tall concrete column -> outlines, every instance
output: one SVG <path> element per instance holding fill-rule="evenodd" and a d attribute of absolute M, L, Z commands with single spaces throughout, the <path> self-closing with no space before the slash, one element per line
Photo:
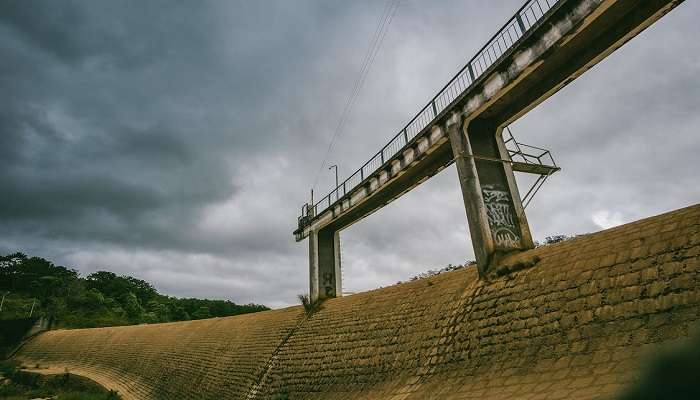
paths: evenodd
<path fill-rule="evenodd" d="M 309 236 L 310 282 L 310 297 L 313 302 L 330 298 L 338 297 L 342 295 L 342 290 L 340 256 L 340 232 L 327 228 L 312 231 Z"/>
<path fill-rule="evenodd" d="M 475 119 L 465 122 L 460 114 L 454 113 L 447 123 L 448 134 L 454 154 L 473 246 L 480 275 L 484 276 L 490 264 L 497 256 L 511 251 L 529 249 L 534 247 L 510 163 L 499 160 L 508 160 L 508 155 L 501 134 L 501 129 L 488 119 Z"/>

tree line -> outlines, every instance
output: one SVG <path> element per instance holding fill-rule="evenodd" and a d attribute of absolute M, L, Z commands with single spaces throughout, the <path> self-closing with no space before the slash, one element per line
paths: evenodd
<path fill-rule="evenodd" d="M 1 319 L 25 317 L 26 309 L 19 313 L 19 308 L 12 305 L 31 303 L 34 307 L 32 315 L 51 317 L 54 321 L 54 326 L 70 328 L 94 327 L 178 321 L 228 316 L 268 310 L 265 305 L 251 304 L 238 305 L 231 301 L 173 297 L 161 294 L 149 283 L 140 279 L 107 271 L 98 271 L 83 277 L 74 269 L 56 265 L 42 257 L 30 257 L 20 252 L 0 257 L 0 296 L 6 297 L 0 314 Z"/>

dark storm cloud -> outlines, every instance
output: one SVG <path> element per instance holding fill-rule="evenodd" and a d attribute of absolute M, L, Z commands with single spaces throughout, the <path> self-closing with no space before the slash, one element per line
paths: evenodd
<path fill-rule="evenodd" d="M 49 52 L 65 61 L 72 61 L 80 59 L 93 51 L 102 47 L 94 40 L 95 36 L 83 35 L 78 31 L 65 29 L 69 27 L 79 27 L 87 23 L 82 10 L 69 2 L 59 6 L 47 4 L 32 4 L 25 2 L 6 2 L 3 6 L 0 20 L 5 26 L 10 28 L 28 42 L 37 47 Z"/>
<path fill-rule="evenodd" d="M 336 1 L 212 2 L 133 1 L 111 2 L 4 1 L 0 5 L 0 207 L 0 251 L 22 250 L 77 267 L 86 274 L 102 267 L 148 279 L 169 294 L 264 302 L 275 307 L 290 302 L 307 287 L 307 243 L 294 244 L 291 233 L 356 76 L 384 3 Z M 699 45 L 692 37 L 698 5 L 688 2 L 515 124 L 514 128 L 524 141 L 551 147 L 565 171 L 552 177 L 527 211 L 535 236 L 586 232 L 698 201 L 692 162 L 697 152 Z M 519 5 L 520 1 L 486 2 L 448 1 L 433 3 L 403 0 L 346 128 L 328 159 L 340 167 L 341 178 L 348 175 L 402 126 L 495 31 Z M 452 167 L 389 206 L 343 232 L 345 290 L 355 291 L 392 283 L 424 270 L 472 258 L 462 201 Z M 323 169 L 315 193 L 324 193 L 334 178 Z"/>
<path fill-rule="evenodd" d="M 199 207 L 233 195 L 235 185 L 231 180 L 231 167 L 222 157 L 224 152 L 237 151 L 236 146 L 219 147 L 218 140 L 244 144 L 250 135 L 240 131 L 247 124 L 236 124 L 228 118 L 240 117 L 247 104 L 257 101 L 249 80 L 217 82 L 225 71 L 236 74 L 236 60 L 216 59 L 215 36 L 200 33 L 217 11 L 210 8 L 200 13 L 177 6 L 153 3 L 135 8 L 138 3 L 123 3 L 121 7 L 105 3 L 73 2 L 61 3 L 9 2 L 3 4 L 0 21 L 5 34 L 2 43 L 3 58 L 19 64 L 6 68 L 2 80 L 3 98 L 0 102 L 0 131 L 4 150 L 2 177 L 5 190 L 1 203 L 0 216 L 12 230 L 58 235 L 62 232 L 98 240 L 167 247 L 175 235 L 162 235 L 171 229 L 151 220 L 160 211 L 176 215 L 182 224 L 191 224 Z M 129 231 L 152 231 L 146 242 L 139 235 L 120 233 L 114 226 L 130 224 Z M 227 89 L 244 91 L 234 98 L 241 105 L 223 103 Z M 264 79 L 260 76 L 253 78 L 259 90 L 265 90 Z M 94 221 L 112 221 L 104 226 Z M 228 117 L 223 111 L 233 109 Z"/>
<path fill-rule="evenodd" d="M 4 2 L 0 22 L 8 32 L 12 32 L 21 44 L 45 55 L 53 57 L 54 61 L 77 66 L 83 63 L 97 61 L 106 66 L 122 68 L 132 68 L 152 61 L 167 51 L 165 32 L 161 28 L 165 17 L 181 7 L 168 2 L 164 3 L 155 1 L 145 5 L 123 3 L 119 5 L 106 3 L 95 4 L 71 0 L 58 3 L 44 1 L 28 2 Z"/>
<path fill-rule="evenodd" d="M 323 64 L 315 54 L 335 40 L 333 23 L 371 27 L 372 21 L 358 23 L 342 9 L 307 3 L 265 5 L 250 2 L 226 3 L 123 2 L 117 3 L 73 1 L 59 3 L 37 1 L 31 2 L 6 2 L 0 5 L 0 143 L 4 154 L 0 159 L 0 223 L 3 232 L 0 241 L 2 251 L 22 250 L 76 266 L 86 273 L 101 267 L 145 277 L 176 294 L 234 298 L 241 301 L 270 301 L 269 295 L 254 299 L 255 285 L 231 294 L 218 285 L 212 293 L 208 281 L 231 282 L 220 275 L 222 270 L 242 281 L 256 279 L 255 264 L 275 273 L 283 255 L 288 267 L 299 262 L 289 235 L 301 197 L 287 174 L 295 174 L 292 158 L 308 159 L 311 151 L 302 144 L 319 135 L 318 125 L 319 84 L 309 77 L 326 68 L 343 75 L 345 67 L 331 64 L 332 55 Z M 299 290 L 295 288 L 285 296 L 292 299 Z"/>

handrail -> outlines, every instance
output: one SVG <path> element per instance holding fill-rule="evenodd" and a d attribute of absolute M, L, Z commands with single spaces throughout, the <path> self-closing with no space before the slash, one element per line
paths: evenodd
<path fill-rule="evenodd" d="M 522 162 L 529 164 L 537 164 L 557 168 L 556 163 L 550 151 L 550 150 L 539 147 L 518 142 L 512 134 L 508 126 L 504 132 L 504 134 L 508 137 L 504 144 L 512 161 L 518 159 Z M 543 161 L 542 158 L 548 158 L 550 162 Z"/>
<path fill-rule="evenodd" d="M 491 38 L 427 104 L 385 145 L 356 171 L 320 200 L 313 205 L 311 211 L 307 206 L 307 212 L 314 216 L 325 210 L 338 201 L 373 174 L 390 159 L 401 151 L 424 129 L 428 126 L 459 97 L 473 86 L 477 80 L 509 50 L 514 47 L 529 30 L 545 17 L 552 7 L 562 0 L 528 0 Z M 393 151 L 387 155 L 384 151 L 391 147 Z M 366 168 L 375 163 L 379 165 L 372 169 Z M 339 195 L 341 188 L 343 195 Z M 334 195 L 336 200 L 332 201 Z"/>

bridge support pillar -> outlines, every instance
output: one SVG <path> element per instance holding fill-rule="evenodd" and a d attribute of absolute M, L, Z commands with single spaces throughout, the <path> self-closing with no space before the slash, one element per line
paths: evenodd
<path fill-rule="evenodd" d="M 340 256 L 340 232 L 327 228 L 321 228 L 323 229 L 311 231 L 309 235 L 310 283 L 310 298 L 312 302 L 342 296 L 342 290 Z"/>
<path fill-rule="evenodd" d="M 467 121 L 458 113 L 454 113 L 447 123 L 447 129 L 456 164 L 478 269 L 481 276 L 485 275 L 490 265 L 501 255 L 512 251 L 530 249 L 534 246 L 510 163 L 500 161 L 509 159 L 501 134 L 501 129 L 490 120 L 478 118 Z"/>

